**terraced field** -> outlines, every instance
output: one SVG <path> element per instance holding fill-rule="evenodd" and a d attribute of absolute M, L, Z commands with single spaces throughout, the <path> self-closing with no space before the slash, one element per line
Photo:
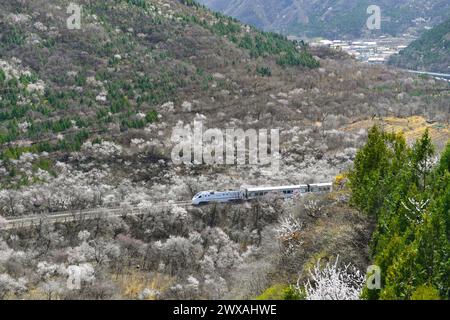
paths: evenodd
<path fill-rule="evenodd" d="M 387 117 L 358 121 L 344 127 L 343 130 L 347 132 L 357 132 L 362 129 L 366 130 L 377 124 L 385 130 L 389 132 L 402 132 L 409 143 L 414 142 L 423 135 L 424 131 L 428 129 L 433 142 L 438 149 L 438 150 L 442 150 L 446 145 L 450 139 L 450 126 L 448 123 L 427 121 L 423 116 L 413 116 L 405 118 Z"/>

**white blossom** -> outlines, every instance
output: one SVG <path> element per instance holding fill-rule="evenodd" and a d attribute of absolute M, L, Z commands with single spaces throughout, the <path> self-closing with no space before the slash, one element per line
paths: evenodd
<path fill-rule="evenodd" d="M 0 274 L 0 299 L 2 299 L 8 294 L 17 294 L 22 292 L 26 290 L 26 281 L 23 277 L 17 280 L 13 278 L 9 275 L 5 273 L 2 274 Z"/>
<path fill-rule="evenodd" d="M 66 268 L 65 273 L 72 279 L 73 279 L 81 284 L 84 283 L 90 283 L 95 280 L 95 272 L 93 266 L 89 263 L 83 263 L 79 265 L 71 265 Z"/>
<path fill-rule="evenodd" d="M 39 80 L 35 83 L 31 83 L 27 85 L 27 91 L 31 93 L 35 92 L 41 94 L 41 95 L 44 94 L 45 90 L 45 85 L 43 81 L 41 80 Z"/>
<path fill-rule="evenodd" d="M 298 232 L 302 229 L 302 223 L 297 219 L 292 214 L 286 215 L 288 216 L 283 216 L 280 218 L 278 227 L 275 229 L 279 237 L 282 238 L 288 236 L 289 236 Z"/>
<path fill-rule="evenodd" d="M 82 151 L 86 154 L 98 159 L 108 159 L 112 157 L 116 157 L 122 155 L 122 148 L 121 146 L 109 141 L 103 141 L 97 144 L 93 144 L 89 140 L 82 145 Z"/>
<path fill-rule="evenodd" d="M 311 273 L 312 283 L 310 280 L 306 283 L 305 288 L 307 300 L 359 300 L 360 295 L 365 281 L 365 276 L 353 266 L 349 264 L 341 268 L 337 266 L 339 257 L 337 257 L 334 265 L 329 262 L 322 268 L 320 265 L 320 259 L 314 268 Z M 297 288 L 300 288 L 299 284 L 297 284 Z"/>

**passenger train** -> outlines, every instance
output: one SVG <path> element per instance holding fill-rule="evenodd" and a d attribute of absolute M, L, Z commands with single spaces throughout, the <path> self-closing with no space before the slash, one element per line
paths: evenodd
<path fill-rule="evenodd" d="M 221 203 L 243 201 L 251 200 L 260 198 L 270 193 L 273 194 L 278 195 L 282 198 L 291 198 L 298 194 L 332 192 L 332 183 L 319 183 L 317 184 L 309 184 L 273 187 L 265 187 L 243 188 L 239 190 L 233 190 L 221 192 L 213 191 L 203 191 L 198 193 L 193 197 L 192 202 L 193 205 L 200 205 L 214 202 L 217 203 Z"/>

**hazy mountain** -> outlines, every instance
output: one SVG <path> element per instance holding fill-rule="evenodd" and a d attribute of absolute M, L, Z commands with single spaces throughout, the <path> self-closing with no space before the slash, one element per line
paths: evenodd
<path fill-rule="evenodd" d="M 381 30 L 372 33 L 377 34 L 401 35 L 405 32 L 415 34 L 426 26 L 434 25 L 442 21 L 450 12 L 450 2 L 446 0 L 428 0 L 424 1 L 412 0 L 400 0 L 396 1 L 388 0 L 229 0 L 198 0 L 208 7 L 234 17 L 246 23 L 254 25 L 265 30 L 276 31 L 288 34 L 311 37 L 320 36 L 330 38 L 359 37 L 372 34 L 366 27 L 366 21 L 369 16 L 366 11 L 369 5 L 377 5 L 381 7 L 382 21 Z"/>
<path fill-rule="evenodd" d="M 399 54 L 392 57 L 390 63 L 401 67 L 409 69 L 430 71 L 446 73 L 450 73 L 450 19 L 426 32 L 417 40 L 411 43 L 406 49 L 402 50 Z"/>

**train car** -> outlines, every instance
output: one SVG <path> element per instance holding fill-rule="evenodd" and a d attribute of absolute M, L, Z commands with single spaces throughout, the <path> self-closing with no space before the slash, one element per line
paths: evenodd
<path fill-rule="evenodd" d="M 219 203 L 223 203 L 242 200 L 244 199 L 244 195 L 242 191 L 231 190 L 223 192 L 209 191 L 203 191 L 198 193 L 193 197 L 192 202 L 193 205 L 200 205 L 209 203 L 214 202 Z"/>
<path fill-rule="evenodd" d="M 308 184 L 309 188 L 308 192 L 315 193 L 331 192 L 332 190 L 332 183 L 319 183 L 315 184 Z"/>
<path fill-rule="evenodd" d="M 282 197 L 287 198 L 292 198 L 294 195 L 308 192 L 308 185 L 290 185 L 292 186 L 269 187 L 261 187 L 249 188 L 245 189 L 245 193 L 246 199 L 250 200 L 262 197 L 270 193 L 277 194 Z"/>
<path fill-rule="evenodd" d="M 231 190 L 223 192 L 211 191 L 203 191 L 198 193 L 193 197 L 192 202 L 193 205 L 199 205 L 211 203 L 211 202 L 222 203 L 245 200 L 250 200 L 257 199 L 269 194 L 273 194 L 282 198 L 291 198 L 299 194 L 332 192 L 332 183 L 318 183 L 316 184 L 306 184 L 285 186 L 273 187 L 260 187 L 244 188 L 240 190 Z"/>

